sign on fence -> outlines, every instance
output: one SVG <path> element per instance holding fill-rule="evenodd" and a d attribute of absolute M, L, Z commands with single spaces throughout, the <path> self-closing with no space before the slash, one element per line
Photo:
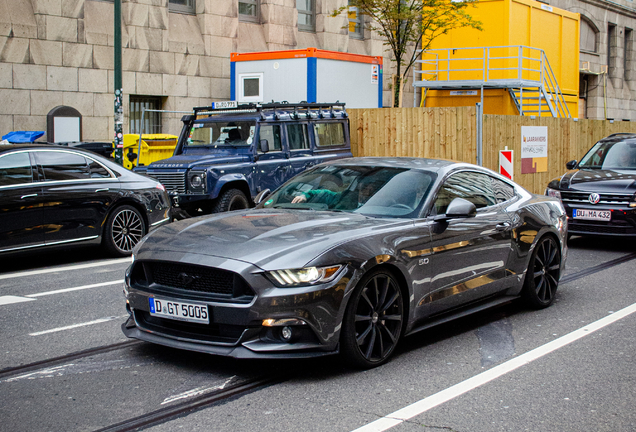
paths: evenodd
<path fill-rule="evenodd" d="M 512 180 L 514 175 L 513 154 L 513 150 L 509 150 L 506 146 L 506 149 L 499 152 L 499 173 L 504 176 Z"/>
<path fill-rule="evenodd" d="M 544 172 L 548 172 L 548 130 L 547 126 L 521 126 L 521 174 Z"/>

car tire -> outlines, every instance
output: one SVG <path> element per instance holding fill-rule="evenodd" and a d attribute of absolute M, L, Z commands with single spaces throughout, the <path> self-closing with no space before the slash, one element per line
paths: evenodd
<path fill-rule="evenodd" d="M 245 209 L 249 207 L 249 203 L 244 193 L 237 189 L 228 189 L 221 194 L 218 198 L 214 208 L 214 213 Z"/>
<path fill-rule="evenodd" d="M 394 351 L 402 333 L 404 318 L 404 305 L 402 292 L 396 278 L 393 273 L 385 269 L 379 269 L 364 276 L 353 291 L 345 312 L 340 340 L 340 349 L 345 361 L 353 367 L 367 369 L 379 366 L 387 362 Z"/>
<path fill-rule="evenodd" d="M 554 302 L 561 273 L 561 257 L 559 247 L 555 239 L 551 235 L 540 239 L 534 249 L 529 262 L 522 291 L 522 297 L 525 301 L 527 305 L 535 309 L 540 309 L 548 307 Z"/>
<path fill-rule="evenodd" d="M 113 210 L 107 219 L 103 237 L 103 243 L 106 248 L 112 255 L 119 256 L 126 256 L 131 254 L 133 249 L 141 240 L 146 233 L 146 228 L 144 220 L 140 212 L 135 208 L 129 205 L 123 205 Z"/>

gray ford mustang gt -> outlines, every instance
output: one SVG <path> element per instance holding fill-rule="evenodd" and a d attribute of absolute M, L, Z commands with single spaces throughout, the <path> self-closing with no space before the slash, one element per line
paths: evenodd
<path fill-rule="evenodd" d="M 352 158 L 321 164 L 297 176 L 260 201 L 256 208 L 185 220 L 162 227 L 145 237 L 134 251 L 133 262 L 126 274 L 125 295 L 130 316 L 121 328 L 128 337 L 177 348 L 239 358 L 299 358 L 341 353 L 351 365 L 367 369 L 387 362 L 401 337 L 521 297 L 534 309 L 552 305 L 566 258 L 567 219 L 560 200 L 533 194 L 492 171 L 474 165 L 443 160 L 408 158 Z"/>

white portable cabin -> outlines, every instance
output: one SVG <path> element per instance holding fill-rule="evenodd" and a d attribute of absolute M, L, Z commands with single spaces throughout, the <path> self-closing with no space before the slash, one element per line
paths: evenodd
<path fill-rule="evenodd" d="M 301 50 L 294 50 L 242 53 L 231 53 L 231 99 L 240 102 L 270 102 L 270 101 L 295 103 L 306 102 L 338 102 L 345 103 L 347 108 L 373 108 L 382 107 L 382 56 L 369 56 L 308 48 Z"/>

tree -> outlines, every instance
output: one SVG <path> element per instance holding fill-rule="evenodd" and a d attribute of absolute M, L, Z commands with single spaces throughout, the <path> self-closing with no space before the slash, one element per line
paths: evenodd
<path fill-rule="evenodd" d="M 371 22 L 365 23 L 366 28 L 376 32 L 383 36 L 385 40 L 384 44 L 389 46 L 396 66 L 396 84 L 393 88 L 394 106 L 401 106 L 401 94 L 403 85 L 406 81 L 409 73 L 418 56 L 418 47 L 423 50 L 428 49 L 435 38 L 457 28 L 470 27 L 481 30 L 481 22 L 474 20 L 468 13 L 468 6 L 474 6 L 476 0 L 350 0 L 347 6 L 340 7 L 332 12 L 333 17 L 340 15 L 351 7 L 357 7 L 357 13 L 366 15 L 371 18 Z"/>

